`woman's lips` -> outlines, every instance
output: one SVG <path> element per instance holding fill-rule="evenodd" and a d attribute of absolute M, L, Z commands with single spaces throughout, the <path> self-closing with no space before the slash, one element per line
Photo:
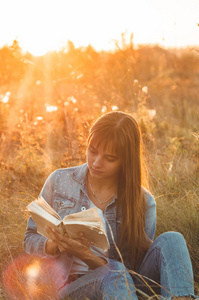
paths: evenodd
<path fill-rule="evenodd" d="M 100 171 L 99 171 L 95 169 L 91 168 L 91 171 L 94 173 L 98 174 L 102 174 L 104 172 Z"/>

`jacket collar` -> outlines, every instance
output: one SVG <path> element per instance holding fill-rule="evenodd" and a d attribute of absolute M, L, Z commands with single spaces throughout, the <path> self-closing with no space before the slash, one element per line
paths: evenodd
<path fill-rule="evenodd" d="M 86 163 L 82 165 L 77 167 L 73 173 L 72 175 L 73 179 L 80 183 L 81 184 L 85 184 L 86 182 L 87 173 L 88 169 L 87 163 Z"/>

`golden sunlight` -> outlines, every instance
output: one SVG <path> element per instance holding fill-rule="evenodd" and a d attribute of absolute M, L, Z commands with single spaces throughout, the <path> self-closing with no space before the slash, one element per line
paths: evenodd
<path fill-rule="evenodd" d="M 0 46 L 7 43 L 12 44 L 12 41 L 16 39 L 24 50 L 30 52 L 34 55 L 44 55 L 47 51 L 58 50 L 67 45 L 67 41 L 72 41 L 76 47 L 92 45 L 97 51 L 102 50 L 111 50 L 116 48 L 116 43 L 121 40 L 121 34 L 126 33 L 127 42 L 133 32 L 133 41 L 135 45 L 142 44 L 157 44 L 167 47 L 182 47 L 190 45 L 197 45 L 199 42 L 198 18 L 199 2 L 192 0 L 188 1 L 182 0 L 180 5 L 185 8 L 179 11 L 179 3 L 171 0 L 164 1 L 152 0 L 142 0 L 138 1 L 132 0 L 115 1 L 97 0 L 86 0 L 82 1 L 78 0 L 70 1 L 63 0 L 41 1 L 37 0 L 33 1 L 19 0 L 20 1 L 7 0 L 2 4 L 0 3 L 1 16 L 0 23 L 1 28 L 7 28 L 1 33 L 0 42 Z M 8 18 L 13 21 L 8 23 Z"/>

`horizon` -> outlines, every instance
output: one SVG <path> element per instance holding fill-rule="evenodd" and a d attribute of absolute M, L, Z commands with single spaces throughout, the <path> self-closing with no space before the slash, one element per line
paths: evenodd
<path fill-rule="evenodd" d="M 39 54 L 35 54 L 25 49 L 21 46 L 19 41 L 15 38 L 11 43 L 2 45 L 0 45 L 0 50 L 4 48 L 5 47 L 9 48 L 13 46 L 14 43 L 16 42 L 20 48 L 23 54 L 29 54 L 34 57 L 41 57 L 46 55 L 47 54 L 56 52 L 57 53 L 64 50 L 64 52 L 68 52 L 67 47 L 68 49 L 68 42 L 73 44 L 75 49 L 83 50 L 88 48 L 90 46 L 95 52 L 100 53 L 104 52 L 107 53 L 114 53 L 118 51 L 119 50 L 125 50 L 130 48 L 130 43 L 126 43 L 125 45 L 126 49 L 122 49 L 122 48 L 121 44 L 119 47 L 118 42 L 115 46 L 115 48 L 109 49 L 103 49 L 97 50 L 92 44 L 76 46 L 75 45 L 71 40 L 66 41 L 66 44 L 58 49 L 51 49 L 46 51 L 46 52 Z M 159 48 L 164 50 L 167 51 L 183 52 L 184 51 L 194 50 L 198 51 L 199 49 L 199 45 L 190 45 L 178 47 L 166 47 L 162 45 L 157 43 L 155 44 L 141 44 L 135 45 L 133 42 L 133 48 L 134 50 L 138 50 L 142 48 Z"/>
<path fill-rule="evenodd" d="M 133 43 L 135 46 L 142 45 L 158 45 L 166 49 L 171 48 L 199 47 L 199 29 L 198 25 L 199 21 L 198 13 L 199 9 L 199 1 L 195 0 L 177 0 L 174 2 L 171 0 L 164 1 L 156 0 L 140 0 L 139 2 L 135 0 L 108 0 L 84 0 L 84 3 L 80 0 L 69 1 L 65 0 L 33 0 L 17 0 L 8 0 L 6 1 L 0 0 L 0 5 L 1 13 L 0 24 L 1 28 L 5 28 L 2 32 L 0 38 L 0 47 L 12 44 L 12 40 L 17 40 L 22 49 L 34 55 L 39 56 L 50 51 L 56 51 L 66 46 L 68 41 L 73 41 L 75 48 L 86 47 L 90 44 L 96 51 L 110 51 L 115 50 L 115 42 L 121 42 L 121 34 L 125 34 L 127 42 L 129 41 L 133 32 Z"/>

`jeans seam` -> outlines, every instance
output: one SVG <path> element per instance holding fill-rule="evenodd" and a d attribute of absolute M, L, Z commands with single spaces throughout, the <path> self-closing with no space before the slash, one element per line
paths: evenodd
<path fill-rule="evenodd" d="M 96 279 L 93 279 L 89 280 L 89 282 L 85 283 L 84 284 L 84 288 L 88 287 L 89 285 L 94 284 L 96 283 Z M 75 290 L 68 294 L 67 296 L 70 297 L 70 295 L 74 294 L 72 293 L 77 293 L 78 290 L 76 288 Z M 98 298 L 99 294 L 98 292 L 96 296 L 97 296 Z"/>
<path fill-rule="evenodd" d="M 164 266 L 166 270 L 166 260 L 164 256 L 162 250 L 161 252 L 162 247 L 159 245 L 155 245 L 157 246 L 153 249 L 157 249 L 155 250 L 159 251 L 159 255 L 161 256 L 161 260 L 164 265 Z M 166 290 L 166 291 L 169 295 L 170 294 L 172 300 L 173 298 L 174 297 L 182 297 L 193 296 L 195 295 L 191 295 L 188 293 L 184 294 L 186 293 L 175 295 L 173 295 L 170 291 Z M 169 282 L 167 273 L 168 275 L 168 272 L 166 271 L 165 274 L 166 287 L 168 288 Z M 162 286 L 161 284 L 161 288 L 162 290 Z M 161 282 L 161 277 L 160 280 Z M 164 289 L 165 291 L 165 288 Z"/>

